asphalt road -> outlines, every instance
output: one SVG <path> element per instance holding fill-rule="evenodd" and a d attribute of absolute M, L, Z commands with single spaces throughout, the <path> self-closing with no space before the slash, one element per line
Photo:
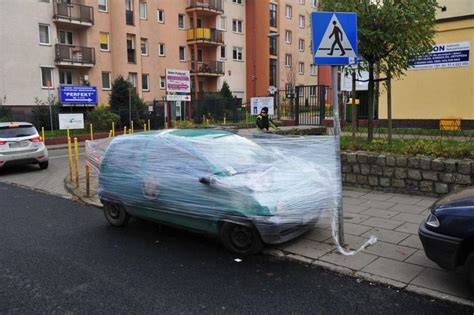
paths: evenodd
<path fill-rule="evenodd" d="M 323 313 L 327 314 L 352 313 L 472 314 L 473 310 L 468 307 L 453 304 L 356 280 L 321 269 L 265 256 L 237 257 L 227 252 L 212 238 L 164 227 L 134 219 L 124 228 L 109 227 L 100 210 L 57 197 L 0 183 L 0 313 L 165 313 Z M 242 258 L 242 262 L 236 262 L 234 258 Z"/>

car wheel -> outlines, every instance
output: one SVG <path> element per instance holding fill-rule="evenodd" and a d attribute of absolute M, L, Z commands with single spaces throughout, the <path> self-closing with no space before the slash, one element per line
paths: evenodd
<path fill-rule="evenodd" d="M 466 260 L 466 265 L 465 263 L 469 283 L 473 289 L 474 287 L 474 251 L 470 253 L 470 254 Z"/>
<path fill-rule="evenodd" d="M 112 226 L 121 227 L 126 225 L 130 218 L 130 216 L 122 205 L 115 203 L 104 202 L 104 214 L 107 220 Z"/>
<path fill-rule="evenodd" d="M 247 224 L 239 224 L 227 222 L 224 222 L 221 227 L 220 232 L 220 237 L 221 241 L 226 248 L 231 251 L 238 254 L 245 255 L 255 254 L 259 252 L 263 249 L 263 243 L 261 239 L 260 235 L 256 228 L 251 225 Z"/>
<path fill-rule="evenodd" d="M 41 170 L 42 169 L 43 170 L 48 168 L 49 162 L 50 161 L 46 161 L 44 162 L 39 162 L 39 166 Z"/>

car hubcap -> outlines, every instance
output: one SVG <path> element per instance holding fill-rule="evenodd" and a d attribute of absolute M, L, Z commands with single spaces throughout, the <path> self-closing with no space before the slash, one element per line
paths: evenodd
<path fill-rule="evenodd" d="M 231 236 L 231 240 L 234 245 L 238 248 L 243 249 L 245 249 L 251 246 L 253 242 L 253 236 L 249 228 L 242 226 L 237 226 L 232 229 Z"/>
<path fill-rule="evenodd" d="M 118 206 L 114 205 L 110 207 L 109 213 L 110 217 L 115 220 L 118 220 L 120 216 L 120 210 Z"/>

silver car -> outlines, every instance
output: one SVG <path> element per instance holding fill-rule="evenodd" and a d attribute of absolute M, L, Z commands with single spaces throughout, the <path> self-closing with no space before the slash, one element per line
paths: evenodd
<path fill-rule="evenodd" d="M 48 153 L 46 147 L 43 142 L 36 129 L 32 124 L 24 122 L 0 122 L 0 168 L 4 167 L 7 165 L 38 164 L 41 169 L 46 169 L 48 166 Z"/>

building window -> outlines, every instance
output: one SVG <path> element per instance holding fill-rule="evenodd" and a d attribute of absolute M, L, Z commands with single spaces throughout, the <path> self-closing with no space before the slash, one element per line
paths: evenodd
<path fill-rule="evenodd" d="M 165 23 L 165 14 L 164 10 L 158 9 L 157 12 L 157 21 L 160 23 Z"/>
<path fill-rule="evenodd" d="M 236 33 L 243 33 L 243 22 L 244 21 L 240 20 L 233 19 L 232 26 L 232 31 Z"/>
<path fill-rule="evenodd" d="M 185 16 L 183 14 L 179 14 L 178 17 L 178 29 L 183 30 L 185 29 Z"/>
<path fill-rule="evenodd" d="M 98 0 L 98 11 L 101 12 L 107 12 L 108 10 L 108 0 Z"/>
<path fill-rule="evenodd" d="M 232 0 L 232 3 L 238 4 L 242 4 L 242 0 Z"/>
<path fill-rule="evenodd" d="M 277 27 L 277 5 L 273 3 L 270 3 L 270 27 Z"/>
<path fill-rule="evenodd" d="M 165 76 L 160 76 L 160 89 L 162 89 L 162 90 L 166 88 L 166 80 Z"/>
<path fill-rule="evenodd" d="M 126 24 L 129 25 L 134 25 L 134 19 L 133 4 L 133 0 L 125 0 L 125 12 Z"/>
<path fill-rule="evenodd" d="M 270 78 L 269 82 L 270 86 L 277 86 L 277 60 L 275 59 L 270 59 Z"/>
<path fill-rule="evenodd" d="M 135 63 L 135 35 L 131 34 L 127 34 L 127 57 L 128 63 Z"/>
<path fill-rule="evenodd" d="M 312 0 L 311 4 L 312 2 L 312 7 L 315 8 L 317 7 L 317 0 Z"/>
<path fill-rule="evenodd" d="M 53 68 L 51 67 L 41 67 L 41 68 L 42 88 L 46 88 L 53 89 Z"/>
<path fill-rule="evenodd" d="M 185 56 L 185 48 L 184 46 L 180 46 L 179 49 L 179 61 L 183 61 L 181 62 L 185 61 L 186 57 Z"/>
<path fill-rule="evenodd" d="M 219 16 L 218 18 L 217 29 L 224 31 L 226 31 L 226 17 L 224 16 Z"/>
<path fill-rule="evenodd" d="M 286 54 L 285 57 L 285 66 L 287 67 L 291 67 L 292 65 L 292 55 L 290 54 Z"/>
<path fill-rule="evenodd" d="M 277 38 L 275 37 L 271 37 L 269 38 L 270 46 L 269 44 L 270 50 L 270 55 L 276 56 L 277 54 Z"/>
<path fill-rule="evenodd" d="M 100 50 L 103 51 L 109 51 L 109 33 L 104 32 L 100 32 Z"/>
<path fill-rule="evenodd" d="M 158 48 L 158 55 L 162 57 L 166 55 L 166 51 L 165 44 L 163 43 L 159 43 Z"/>
<path fill-rule="evenodd" d="M 313 64 L 311 64 L 310 67 L 310 75 L 312 76 L 316 76 L 316 74 L 317 66 Z"/>
<path fill-rule="evenodd" d="M 243 48 L 239 47 L 233 47 L 233 60 L 240 61 L 244 60 L 243 59 Z"/>
<path fill-rule="evenodd" d="M 136 87 L 136 83 L 137 75 L 136 73 L 132 73 L 132 72 L 128 74 L 128 82 L 133 86 L 131 87 Z"/>
<path fill-rule="evenodd" d="M 299 0 L 299 3 L 303 5 L 305 4 L 305 0 Z"/>
<path fill-rule="evenodd" d="M 147 3 L 143 1 L 140 1 L 139 5 L 139 9 L 140 19 L 146 20 L 147 18 Z"/>
<path fill-rule="evenodd" d="M 300 62 L 298 66 L 298 73 L 301 75 L 305 74 L 304 73 L 304 63 L 302 62 Z"/>
<path fill-rule="evenodd" d="M 102 72 L 102 89 L 105 90 L 110 90 L 111 88 L 111 72 Z"/>
<path fill-rule="evenodd" d="M 299 18 L 299 26 L 300 28 L 304 28 L 305 26 L 305 17 L 302 15 L 300 15 Z"/>
<path fill-rule="evenodd" d="M 59 72 L 59 78 L 60 84 L 67 85 L 72 85 L 73 83 L 72 77 L 72 73 L 71 71 L 61 70 Z"/>
<path fill-rule="evenodd" d="M 286 43 L 291 44 L 292 42 L 292 32 L 288 30 L 286 30 L 285 35 L 285 39 Z"/>
<path fill-rule="evenodd" d="M 73 45 L 73 33 L 69 31 L 59 31 L 59 43 L 62 44 L 69 45 Z"/>
<path fill-rule="evenodd" d="M 286 11 L 285 9 L 286 14 L 286 18 L 291 19 L 292 17 L 292 6 L 288 5 L 286 5 Z"/>
<path fill-rule="evenodd" d="M 300 52 L 304 52 L 305 48 L 305 40 L 303 39 L 299 39 L 299 46 L 298 44 L 299 50 Z"/>
<path fill-rule="evenodd" d="M 148 91 L 150 90 L 149 81 L 149 74 L 142 74 L 142 90 L 144 91 Z"/>
<path fill-rule="evenodd" d="M 50 26 L 46 24 L 39 24 L 39 43 L 42 45 L 51 45 L 50 36 Z"/>
<path fill-rule="evenodd" d="M 219 55 L 220 59 L 225 59 L 227 58 L 226 47 L 227 46 L 222 45 L 224 46 L 220 46 L 219 51 Z"/>
<path fill-rule="evenodd" d="M 141 54 L 144 56 L 148 56 L 148 40 L 144 38 L 141 38 L 140 44 Z"/>

